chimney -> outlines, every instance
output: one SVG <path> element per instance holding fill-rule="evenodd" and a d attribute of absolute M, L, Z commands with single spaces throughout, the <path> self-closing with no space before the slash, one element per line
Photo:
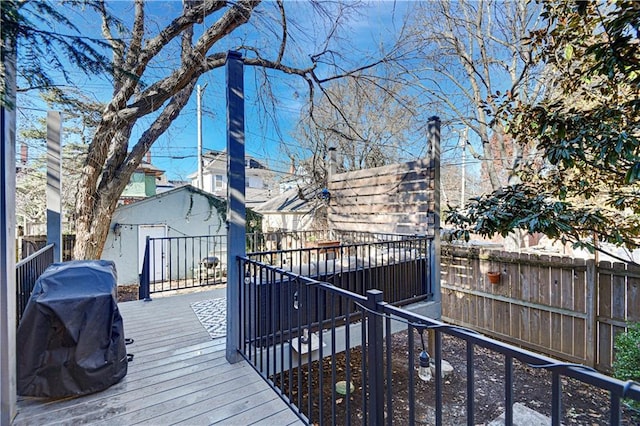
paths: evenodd
<path fill-rule="evenodd" d="M 26 165 L 28 161 L 28 146 L 24 143 L 21 144 L 20 159 L 22 165 Z"/>
<path fill-rule="evenodd" d="M 290 158 L 291 162 L 289 170 L 289 174 L 290 174 L 294 175 L 296 170 L 295 166 L 295 162 L 294 158 Z"/>
<path fill-rule="evenodd" d="M 150 149 L 149 149 L 146 154 L 146 162 L 150 164 L 151 164 L 151 154 Z"/>

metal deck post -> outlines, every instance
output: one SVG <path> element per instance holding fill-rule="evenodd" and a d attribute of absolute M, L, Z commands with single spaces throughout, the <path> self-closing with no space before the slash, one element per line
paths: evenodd
<path fill-rule="evenodd" d="M 238 351 L 241 347 L 240 336 L 240 287 L 244 282 L 239 269 L 238 258 L 246 255 L 246 218 L 245 195 L 245 163 L 244 102 L 243 77 L 243 61 L 241 53 L 230 51 L 227 56 L 226 67 L 227 91 L 227 164 L 228 169 L 227 224 L 228 235 L 227 262 L 227 285 L 226 289 L 227 303 L 226 328 L 226 358 L 228 362 L 233 363 L 240 361 L 241 357 Z"/>
<path fill-rule="evenodd" d="M 47 175 L 46 198 L 47 212 L 46 216 L 47 222 L 47 244 L 54 244 L 53 262 L 62 262 L 62 229 L 61 212 L 62 208 L 61 197 L 61 118 L 60 112 L 52 111 L 47 112 Z"/>

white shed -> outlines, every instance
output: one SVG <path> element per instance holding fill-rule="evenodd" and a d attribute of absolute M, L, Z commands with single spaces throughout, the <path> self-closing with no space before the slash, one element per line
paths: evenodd
<path fill-rule="evenodd" d="M 226 215 L 226 201 L 190 185 L 186 185 L 130 204 L 118 207 L 113 216 L 109 232 L 102 255 L 102 259 L 115 261 L 119 285 L 137 284 L 139 280 L 147 237 L 164 237 L 226 235 L 225 219 Z"/>
<path fill-rule="evenodd" d="M 283 231 L 302 231 L 312 229 L 316 226 L 323 228 L 322 222 L 318 217 L 318 213 L 322 211 L 322 207 L 327 207 L 319 198 L 316 190 L 309 187 L 302 188 L 304 189 L 293 188 L 254 208 L 256 212 L 262 215 L 262 228 L 263 232 Z"/>

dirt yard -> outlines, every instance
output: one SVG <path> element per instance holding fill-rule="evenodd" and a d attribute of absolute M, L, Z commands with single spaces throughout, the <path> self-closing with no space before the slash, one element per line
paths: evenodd
<path fill-rule="evenodd" d="M 475 348 L 475 403 L 474 424 L 479 425 L 488 423 L 504 412 L 504 364 L 502 356 L 480 348 Z M 607 393 L 572 379 L 563 378 L 562 423 L 566 425 L 609 425 L 609 398 Z M 443 394 L 443 424 L 448 425 L 466 425 L 466 348 L 464 342 L 444 335 L 443 340 L 443 358 L 451 364 L 454 370 L 452 375 L 445 380 Z M 543 370 L 533 368 L 514 361 L 514 400 L 549 417 L 551 410 L 551 374 Z M 393 402 L 393 425 L 409 425 L 407 338 L 406 331 L 392 336 Z M 346 424 L 348 415 L 353 425 L 362 423 L 361 351 L 360 347 L 350 350 L 351 379 L 355 389 L 348 404 L 344 397 L 336 399 L 336 424 Z M 435 425 L 435 381 L 424 383 L 418 379 L 415 371 L 416 396 L 415 401 L 416 424 Z M 312 368 L 312 382 L 306 381 L 309 375 L 307 368 L 303 368 L 302 386 L 303 390 L 302 409 L 308 415 L 309 409 L 307 395 L 310 391 L 313 396 L 311 407 L 313 423 L 318 423 L 319 394 L 318 365 L 317 361 Z M 326 357 L 323 363 L 323 375 L 326 385 L 322 391 L 326 424 L 334 424 L 331 414 L 331 362 Z M 337 356 L 335 364 L 338 381 L 345 379 L 346 357 L 344 353 Z M 625 408 L 623 412 L 623 425 L 640 425 L 640 415 Z M 298 402 L 298 372 L 294 371 L 291 389 L 294 403 Z M 277 377 L 284 382 L 285 390 L 289 390 L 289 376 Z M 420 343 L 416 334 L 416 345 Z M 416 358 L 415 363 L 417 369 L 418 362 Z"/>

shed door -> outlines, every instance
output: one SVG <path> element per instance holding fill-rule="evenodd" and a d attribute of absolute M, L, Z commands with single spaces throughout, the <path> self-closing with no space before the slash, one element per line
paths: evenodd
<path fill-rule="evenodd" d="M 150 281 L 155 282 L 162 281 L 166 273 L 166 260 L 165 251 L 166 242 L 163 240 L 156 240 L 150 247 L 150 259 L 151 263 L 150 268 Z M 139 273 L 141 273 L 143 264 L 147 237 L 154 238 L 161 238 L 167 236 L 167 229 L 165 225 L 139 225 L 138 230 L 138 244 L 139 248 L 138 267 Z"/>

